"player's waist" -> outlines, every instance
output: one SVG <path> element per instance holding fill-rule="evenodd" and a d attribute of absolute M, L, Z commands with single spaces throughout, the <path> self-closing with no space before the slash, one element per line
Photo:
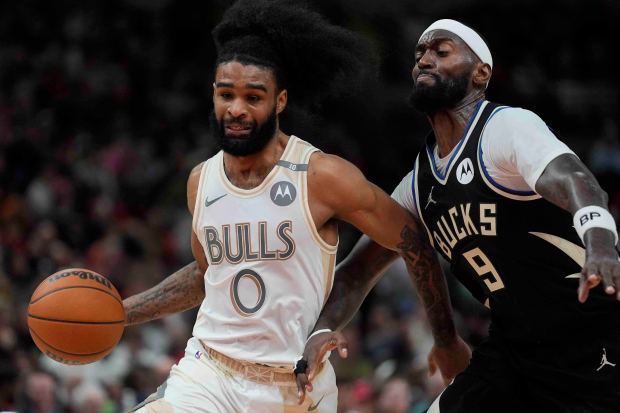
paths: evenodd
<path fill-rule="evenodd" d="M 295 376 L 293 372 L 294 365 L 278 366 L 273 366 L 236 359 L 225 355 L 208 346 L 201 340 L 199 340 L 202 346 L 211 359 L 221 368 L 234 375 L 240 376 L 250 381 L 263 384 L 270 384 L 280 386 L 296 386 Z M 325 364 L 321 363 L 319 370 L 320 372 Z"/>

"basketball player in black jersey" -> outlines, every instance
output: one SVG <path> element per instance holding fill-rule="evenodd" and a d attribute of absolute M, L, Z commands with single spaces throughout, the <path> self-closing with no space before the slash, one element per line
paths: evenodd
<path fill-rule="evenodd" d="M 585 165 L 531 112 L 485 101 L 485 91 L 492 74 L 492 56 L 483 39 L 473 30 L 453 20 L 438 20 L 423 33 L 416 47 L 411 103 L 426 114 L 433 128 L 416 159 L 414 168 L 392 195 L 418 218 L 422 230 L 413 236 L 421 252 L 410 272 L 429 316 L 436 343 L 428 359 L 431 371 L 435 362 L 447 358 L 458 342 L 451 330 L 441 289 L 443 282 L 435 251 L 448 261 L 454 274 L 480 302 L 490 308 L 492 319 L 488 339 L 475 349 L 470 364 L 448 387 L 427 411 L 456 413 L 513 412 L 620 412 L 620 266 L 618 262 L 616 224 L 607 210 L 607 196 Z M 364 237 L 338 269 L 331 295 L 307 343 L 304 355 L 309 363 L 307 374 L 298 374 L 299 390 L 310 389 L 316 364 L 327 350 L 338 349 L 341 356 L 346 356 L 346 342 L 338 331 L 349 321 L 374 283 L 397 256 Z"/>

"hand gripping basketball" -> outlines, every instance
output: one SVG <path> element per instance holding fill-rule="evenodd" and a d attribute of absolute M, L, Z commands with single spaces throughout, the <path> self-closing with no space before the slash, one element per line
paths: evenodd
<path fill-rule="evenodd" d="M 91 363 L 102 358 L 111 352 L 122 336 L 125 322 L 125 314 L 120 296 L 110 281 L 101 275 L 87 269 L 71 268 L 56 272 L 41 282 L 32 295 L 28 308 L 28 324 L 31 336 L 37 347 L 47 356 L 61 363 L 74 365 Z"/>

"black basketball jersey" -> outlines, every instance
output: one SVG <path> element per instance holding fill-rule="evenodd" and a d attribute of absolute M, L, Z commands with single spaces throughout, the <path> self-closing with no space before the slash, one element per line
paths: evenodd
<path fill-rule="evenodd" d="M 493 115 L 506 107 L 485 101 L 480 103 L 463 137 L 453 152 L 444 176 L 437 171 L 433 158 L 434 134 L 430 134 L 416 161 L 414 169 L 413 192 L 418 213 L 426 228 L 432 245 L 450 264 L 453 273 L 477 299 L 491 309 L 492 319 L 490 334 L 514 342 L 531 342 L 538 343 L 559 341 L 576 333 L 583 334 L 598 328 L 605 319 L 606 329 L 620 326 L 620 303 L 604 293 L 601 285 L 592 291 L 586 304 L 578 303 L 577 292 L 580 272 L 585 259 L 584 248 L 573 227 L 571 214 L 545 200 L 534 192 L 516 192 L 495 183 L 485 170 L 482 158 L 480 138 L 487 122 Z"/>

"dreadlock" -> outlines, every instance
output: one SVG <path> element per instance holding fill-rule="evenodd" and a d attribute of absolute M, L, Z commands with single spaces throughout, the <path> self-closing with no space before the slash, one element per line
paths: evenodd
<path fill-rule="evenodd" d="M 369 48 L 366 42 L 357 34 L 328 22 L 319 14 L 306 8 L 298 2 L 287 0 L 239 0 L 224 13 L 222 21 L 212 31 L 218 54 L 216 65 L 232 61 L 264 67 L 273 70 L 279 89 L 287 89 L 291 98 L 299 105 L 310 105 L 317 104 L 325 98 L 339 95 L 358 86 L 369 71 Z"/>

